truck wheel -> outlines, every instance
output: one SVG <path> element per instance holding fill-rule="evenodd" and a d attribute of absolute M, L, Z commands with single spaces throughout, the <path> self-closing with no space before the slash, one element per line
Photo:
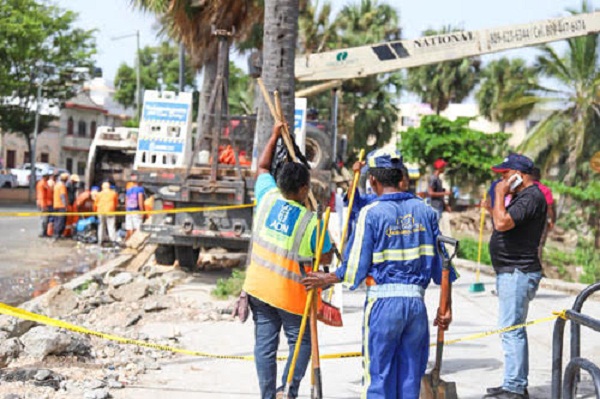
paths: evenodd
<path fill-rule="evenodd" d="M 183 246 L 175 246 L 175 256 L 178 262 L 179 262 L 179 266 L 183 269 L 189 270 L 191 271 L 196 269 L 199 254 L 199 250 L 196 250 L 191 247 Z"/>
<path fill-rule="evenodd" d="M 330 137 L 324 132 L 313 126 L 308 125 L 306 128 L 306 140 L 305 149 L 306 157 L 312 169 L 326 169 L 330 168 L 332 147 Z"/>
<path fill-rule="evenodd" d="M 158 264 L 163 265 L 173 265 L 175 258 L 175 247 L 171 245 L 163 245 L 159 244 L 155 251 L 155 259 Z"/>

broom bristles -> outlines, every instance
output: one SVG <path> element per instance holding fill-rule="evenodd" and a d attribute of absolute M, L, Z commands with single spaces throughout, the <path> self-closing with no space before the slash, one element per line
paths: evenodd
<path fill-rule="evenodd" d="M 317 319 L 323 323 L 330 326 L 337 327 L 342 327 L 343 325 L 342 315 L 340 309 L 327 302 L 322 301 L 322 305 L 317 313 Z"/>

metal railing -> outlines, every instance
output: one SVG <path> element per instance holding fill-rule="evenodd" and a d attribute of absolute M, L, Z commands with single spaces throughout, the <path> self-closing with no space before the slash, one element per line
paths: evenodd
<path fill-rule="evenodd" d="M 571 309 L 565 311 L 565 317 L 558 318 L 555 324 L 553 334 L 552 365 L 552 399 L 571 399 L 575 397 L 578 383 L 580 379 L 580 370 L 582 369 L 588 372 L 592 378 L 596 392 L 597 397 L 600 397 L 600 368 L 590 361 L 580 356 L 581 350 L 581 324 L 600 333 L 600 320 L 591 317 L 580 313 L 584 303 L 593 293 L 600 291 L 600 281 L 587 287 L 577 296 Z M 562 364 L 563 354 L 564 332 L 567 320 L 571 321 L 570 358 L 563 375 L 563 369 Z"/>

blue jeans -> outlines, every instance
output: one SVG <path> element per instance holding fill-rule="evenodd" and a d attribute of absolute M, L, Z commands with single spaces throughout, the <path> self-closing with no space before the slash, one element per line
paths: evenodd
<path fill-rule="evenodd" d="M 524 323 L 527 318 L 529 303 L 535 296 L 541 277 L 541 272 L 524 273 L 516 269 L 513 273 L 504 273 L 498 274 L 496 284 L 499 303 L 499 327 L 502 328 Z M 512 392 L 523 394 L 528 384 L 529 360 L 527 333 L 525 328 L 520 328 L 502 334 L 502 343 L 505 361 L 503 388 Z"/>
<path fill-rule="evenodd" d="M 287 380 L 287 376 L 294 350 L 298 337 L 302 316 L 296 315 L 274 307 L 252 296 L 249 296 L 249 304 L 252 311 L 255 325 L 255 347 L 254 351 L 255 361 L 258 376 L 262 399 L 274 399 L 278 390 L 282 390 Z M 308 324 L 302 341 L 289 393 L 290 397 L 297 398 L 299 386 L 306 371 L 311 353 L 310 330 Z M 276 390 L 277 368 L 277 351 L 279 343 L 279 336 L 282 326 L 288 341 L 289 354 L 282 378 L 282 387 Z"/>

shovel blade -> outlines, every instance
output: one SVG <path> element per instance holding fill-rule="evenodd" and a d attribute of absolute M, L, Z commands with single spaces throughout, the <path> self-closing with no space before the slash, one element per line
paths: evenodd
<path fill-rule="evenodd" d="M 421 381 L 421 386 L 420 399 L 458 399 L 456 385 L 454 382 L 446 382 L 440 379 L 439 378 L 437 382 L 433 381 L 431 374 L 426 374 Z"/>

